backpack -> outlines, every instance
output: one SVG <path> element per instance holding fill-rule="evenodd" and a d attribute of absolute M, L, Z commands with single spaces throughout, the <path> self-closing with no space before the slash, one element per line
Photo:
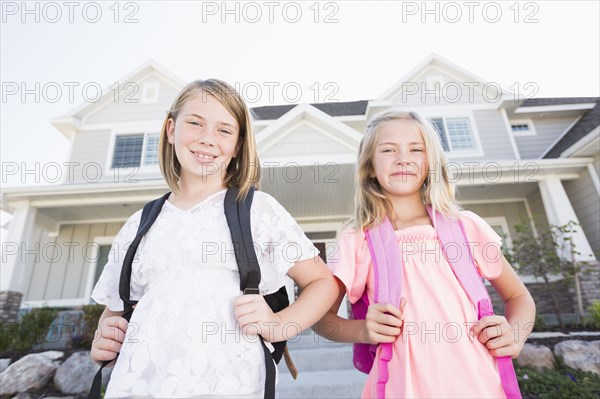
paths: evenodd
<path fill-rule="evenodd" d="M 245 294 L 259 294 L 259 284 L 261 280 L 261 273 L 252 238 L 250 219 L 250 211 L 255 189 L 252 187 L 243 201 L 237 201 L 238 187 L 232 187 L 227 190 L 224 201 L 224 210 L 233 243 L 235 256 L 240 275 L 240 290 Z M 130 288 L 132 265 L 137 249 L 142 238 L 148 231 L 160 213 L 164 203 L 171 193 L 169 192 L 161 197 L 146 204 L 143 209 L 139 226 L 135 238 L 127 250 L 121 271 L 119 286 L 119 295 L 124 304 L 124 312 L 122 317 L 129 322 L 133 312 L 133 307 L 138 301 L 130 300 Z M 297 372 L 287 351 L 286 341 L 271 343 L 274 348 L 273 353 L 268 349 L 261 336 L 260 341 L 264 352 L 266 371 L 264 399 L 275 397 L 275 379 L 276 373 L 275 364 L 279 362 L 283 355 L 290 371 L 295 380 Z M 277 292 L 264 296 L 266 302 L 273 311 L 277 312 L 290 305 L 286 288 L 282 286 Z M 102 369 L 116 359 L 106 361 L 103 361 L 94 379 L 87 399 L 99 399 L 102 379 Z"/>
<path fill-rule="evenodd" d="M 460 220 L 450 220 L 437 212 L 433 213 L 431 207 L 427 206 L 427 210 L 430 218 L 434 223 L 443 252 L 455 275 L 471 301 L 478 311 L 478 318 L 494 315 L 490 297 L 474 264 L 473 259 L 463 225 Z M 374 269 L 374 303 L 390 303 L 399 308 L 402 283 L 402 255 L 391 223 L 387 217 L 380 224 L 365 231 L 366 238 Z M 503 388 L 507 398 L 522 398 L 519 389 L 511 357 L 496 357 L 498 368 Z M 381 343 L 381 353 L 378 364 L 378 377 L 376 385 L 377 399 L 385 399 L 385 386 L 389 379 L 388 364 L 393 355 L 393 343 Z M 355 368 L 364 373 L 370 373 L 373 366 L 376 352 L 378 345 L 362 344 L 353 344 L 353 361 Z M 368 308 L 370 304 L 366 289 L 361 297 L 352 307 L 352 313 L 355 319 L 365 319 Z M 462 256 L 451 261 L 445 249 L 450 242 L 461 248 L 468 248 L 468 257 Z"/>

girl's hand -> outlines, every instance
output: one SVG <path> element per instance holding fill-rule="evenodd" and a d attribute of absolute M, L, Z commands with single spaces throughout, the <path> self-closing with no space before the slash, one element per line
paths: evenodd
<path fill-rule="evenodd" d="M 488 348 L 493 357 L 498 357 L 509 356 L 513 358 L 518 357 L 523 345 L 515 336 L 515 332 L 510 326 L 506 318 L 498 315 L 484 317 L 479 320 L 478 324 L 474 325 L 472 329 L 472 335 Z"/>
<path fill-rule="evenodd" d="M 95 338 L 92 344 L 90 355 L 92 359 L 98 362 L 115 359 L 120 350 L 125 337 L 128 325 L 128 322 L 123 317 L 117 316 L 110 316 L 101 320 L 95 334 Z"/>
<path fill-rule="evenodd" d="M 264 299 L 263 295 L 242 295 L 234 299 L 234 315 L 244 334 L 251 335 L 261 335 L 263 339 L 269 342 L 278 342 L 286 339 L 283 335 L 284 326 L 281 319 L 277 314 L 273 312 Z"/>
<path fill-rule="evenodd" d="M 371 304 L 368 309 L 366 317 L 366 336 L 364 341 L 370 344 L 391 343 L 395 341 L 397 337 L 401 332 L 401 328 L 403 324 L 404 316 L 403 311 L 406 304 L 406 299 L 401 297 L 400 307 L 397 308 L 391 304 Z"/>

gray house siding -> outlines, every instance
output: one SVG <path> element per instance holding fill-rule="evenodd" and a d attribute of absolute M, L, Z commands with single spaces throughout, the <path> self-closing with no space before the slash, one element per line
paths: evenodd
<path fill-rule="evenodd" d="M 463 82 L 443 71 L 437 68 L 431 68 L 410 82 L 405 82 L 400 90 L 405 89 L 405 94 L 399 91 L 394 93 L 395 97 L 393 103 L 395 107 L 415 107 L 427 105 L 460 105 L 476 103 L 482 103 L 489 104 L 499 100 L 498 92 L 495 89 L 499 86 L 487 85 L 485 95 L 483 92 L 484 84 L 475 81 L 467 82 Z M 441 78 L 443 83 L 437 86 L 428 84 L 429 78 L 434 79 Z M 434 95 L 435 88 L 439 88 L 438 98 Z"/>
<path fill-rule="evenodd" d="M 536 131 L 537 135 L 516 137 L 515 140 L 519 149 L 522 159 L 536 159 L 541 157 L 544 153 L 576 119 L 572 117 L 570 118 L 559 118 L 533 119 L 532 122 Z"/>
<path fill-rule="evenodd" d="M 78 132 L 74 135 L 70 162 L 74 162 L 74 166 L 68 170 L 71 174 L 67 176 L 65 183 L 81 183 L 92 182 L 98 180 L 97 173 L 101 172 L 100 181 L 108 180 L 112 177 L 106 175 L 105 171 L 109 148 L 111 131 L 106 130 L 98 131 L 82 131 Z"/>
<path fill-rule="evenodd" d="M 484 153 L 485 159 L 504 160 L 515 160 L 516 158 L 501 112 L 497 110 L 480 110 L 474 112 L 474 118 L 476 123 Z"/>
<path fill-rule="evenodd" d="M 165 114 L 178 94 L 178 90 L 173 88 L 165 82 L 154 77 L 145 80 L 139 83 L 132 82 L 128 89 L 123 91 L 120 95 L 119 101 L 115 103 L 114 98 L 105 106 L 87 117 L 85 123 L 89 124 L 102 123 L 111 123 L 130 122 L 152 120 L 159 120 L 164 118 Z M 144 83 L 160 82 L 158 101 L 154 103 L 142 103 L 141 98 Z M 130 93 L 132 97 L 127 97 Z"/>
<path fill-rule="evenodd" d="M 47 232 L 39 227 L 34 230 L 31 241 L 40 243 L 38 260 L 33 256 L 27 258 L 25 280 L 24 301 L 31 301 L 82 298 L 87 295 L 85 291 L 91 266 L 92 262 L 90 243 L 94 242 L 94 237 L 111 237 L 116 235 L 124 222 L 110 222 L 106 223 L 68 225 L 61 226 L 58 236 L 54 238 L 49 237 Z"/>
<path fill-rule="evenodd" d="M 586 235 L 594 253 L 598 257 L 600 254 L 600 214 L 599 197 L 588 170 L 583 170 L 579 179 L 562 183 L 568 195 L 583 230 Z"/>

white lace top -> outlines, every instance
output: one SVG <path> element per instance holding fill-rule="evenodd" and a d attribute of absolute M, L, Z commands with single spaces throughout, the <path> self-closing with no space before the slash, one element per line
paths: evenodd
<path fill-rule="evenodd" d="M 139 301 L 132 316 L 123 345 L 106 392 L 106 398 L 138 396 L 169 397 L 233 396 L 262 395 L 265 375 L 264 354 L 256 336 L 243 335 L 235 320 L 232 300 L 241 294 L 239 276 L 231 239 L 224 212 L 225 189 L 214 194 L 189 210 L 183 211 L 167 201 L 153 226 L 141 241 L 132 269 L 131 298 Z M 252 233 L 262 275 L 259 288 L 262 295 L 274 293 L 288 280 L 287 271 L 296 261 L 314 258 L 318 251 L 290 215 L 274 198 L 263 192 L 256 192 L 251 211 Z M 109 254 L 109 259 L 91 296 L 94 300 L 114 311 L 124 310 L 118 292 L 120 271 L 127 247 L 134 239 L 141 216 L 141 210 L 130 217 L 117 235 Z"/>

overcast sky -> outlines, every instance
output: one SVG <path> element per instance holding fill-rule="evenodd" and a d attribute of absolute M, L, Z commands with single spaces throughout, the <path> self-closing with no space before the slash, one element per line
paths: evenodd
<path fill-rule="evenodd" d="M 0 76 L 2 83 L 0 124 L 2 187 L 37 184 L 35 176 L 7 175 L 8 165 L 30 168 L 50 162 L 67 162 L 69 143 L 50 123 L 50 118 L 62 116 L 85 102 L 83 87 L 108 89 L 112 84 L 149 59 L 153 59 L 185 81 L 211 77 L 221 78 L 240 88 L 262 88 L 262 92 L 247 91 L 250 106 L 288 103 L 297 94 L 281 90 L 286 85 L 301 89 L 299 102 L 350 101 L 376 98 L 432 52 L 436 53 L 481 77 L 509 89 L 533 82 L 537 90 L 536 97 L 600 96 L 599 1 L 394 2 L 388 1 L 226 2 L 158 1 L 38 2 L 2 1 Z M 94 96 L 93 89 L 87 93 L 88 99 Z"/>

